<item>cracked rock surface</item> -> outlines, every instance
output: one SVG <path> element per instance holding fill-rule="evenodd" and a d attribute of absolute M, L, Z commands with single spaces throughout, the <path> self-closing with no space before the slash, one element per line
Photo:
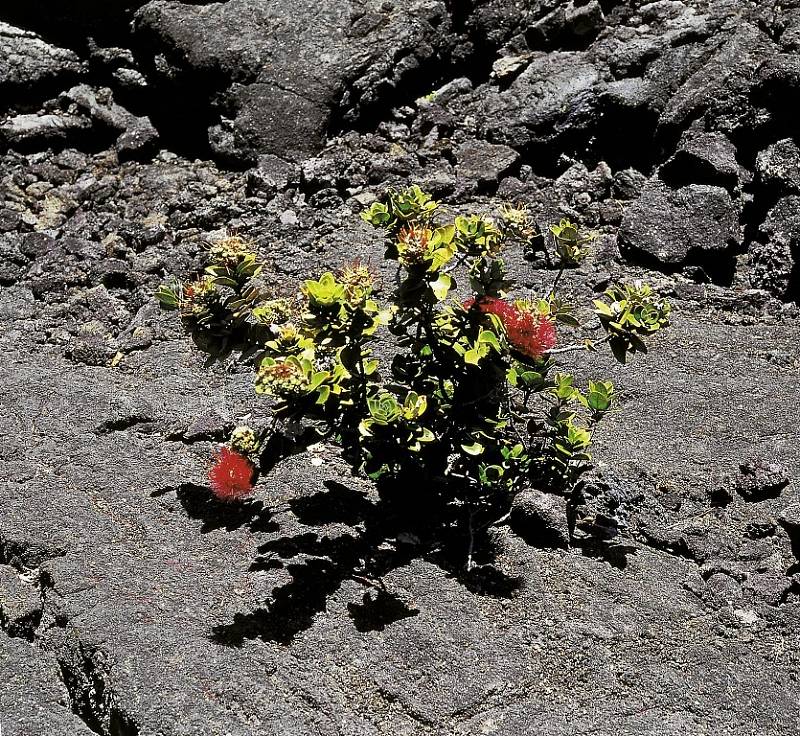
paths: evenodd
<path fill-rule="evenodd" d="M 207 3 L 80 0 L 71 12 L 48 0 L 0 8 L 0 476 L 0 722 L 4 736 L 95 734 L 110 736 L 475 734 L 712 734 L 789 736 L 800 721 L 800 485 L 800 440 L 795 419 L 800 386 L 800 190 L 795 100 L 800 83 L 800 3 L 738 0 L 601 1 L 363 2 L 235 0 Z M 467 540 L 446 538 L 408 516 L 386 514 L 371 484 L 351 475 L 333 446 L 289 457 L 260 478 L 254 499 L 236 507 L 215 502 L 205 483 L 210 454 L 234 424 L 267 422 L 269 404 L 254 397 L 250 366 L 233 363 L 208 368 L 174 316 L 159 312 L 151 294 L 172 273 L 185 278 L 201 267 L 206 242 L 233 230 L 254 240 L 268 264 L 265 282 L 277 293 L 292 290 L 300 278 L 358 257 L 381 266 L 382 243 L 357 214 L 385 188 L 419 182 L 454 212 L 495 212 L 503 202 L 527 202 L 541 227 L 568 216 L 598 233 L 590 258 L 560 282 L 570 300 L 584 305 L 616 279 L 645 278 L 672 299 L 675 324 L 624 367 L 598 353 L 576 371 L 614 379 L 621 401 L 596 431 L 593 468 L 575 509 L 556 496 L 532 491 L 480 546 L 476 576 L 462 571 Z M 521 296 L 544 293 L 556 274 L 537 254 L 510 250 L 506 257 Z M 365 584 L 364 569 L 381 574 L 385 590 Z"/>

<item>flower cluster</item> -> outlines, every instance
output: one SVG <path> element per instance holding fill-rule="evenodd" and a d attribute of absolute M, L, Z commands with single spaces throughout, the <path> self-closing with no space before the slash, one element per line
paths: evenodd
<path fill-rule="evenodd" d="M 229 236 L 210 245 L 210 257 L 213 262 L 235 267 L 244 260 L 255 255 L 253 244 L 244 239 L 239 236 Z"/>
<path fill-rule="evenodd" d="M 214 494 L 220 499 L 226 501 L 235 501 L 246 497 L 252 493 L 255 468 L 251 461 L 243 455 L 228 447 L 222 447 L 216 457 L 216 461 L 209 471 L 208 476 Z"/>
<path fill-rule="evenodd" d="M 258 436 L 254 430 L 248 426 L 244 425 L 240 425 L 235 428 L 231 434 L 229 445 L 233 450 L 248 458 L 255 458 L 260 448 L 260 442 Z"/>
<path fill-rule="evenodd" d="M 398 235 L 397 247 L 399 263 L 407 267 L 422 265 L 426 259 L 430 257 L 431 249 L 432 230 L 426 227 L 414 226 L 412 225 L 401 229 Z"/>
<path fill-rule="evenodd" d="M 266 393 L 282 397 L 302 395 L 307 389 L 309 385 L 308 373 L 300 360 L 292 356 L 277 361 L 267 358 L 261 363 L 256 378 L 256 391 L 260 393 Z"/>
<path fill-rule="evenodd" d="M 211 276 L 204 276 L 185 285 L 182 290 L 181 313 L 188 319 L 199 318 L 208 312 L 219 299 L 214 280 Z"/>
<path fill-rule="evenodd" d="M 368 266 L 358 262 L 354 262 L 343 267 L 339 277 L 339 279 L 344 286 L 345 299 L 351 307 L 356 308 L 365 304 L 367 300 L 372 295 L 374 278 L 372 273 Z"/>
<path fill-rule="evenodd" d="M 473 298 L 464 303 L 465 310 L 475 308 L 484 314 L 494 314 L 499 318 L 505 330 L 509 343 L 519 352 L 533 359 L 539 359 L 556 345 L 557 335 L 554 323 L 545 316 L 499 298 L 484 295 L 477 300 Z"/>

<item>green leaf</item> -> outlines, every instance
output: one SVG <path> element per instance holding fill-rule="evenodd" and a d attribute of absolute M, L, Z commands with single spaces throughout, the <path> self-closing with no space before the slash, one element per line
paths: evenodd
<path fill-rule="evenodd" d="M 581 323 L 573 316 L 569 314 L 561 313 L 556 313 L 555 318 L 557 321 L 572 327 L 580 327 Z"/>
<path fill-rule="evenodd" d="M 235 280 L 229 277 L 225 276 L 215 276 L 214 281 L 216 285 L 226 286 L 234 289 L 239 287 L 239 283 Z"/>
<path fill-rule="evenodd" d="M 590 392 L 587 397 L 588 407 L 594 411 L 599 412 L 605 412 L 609 407 L 611 402 L 609 397 L 599 392 Z"/>
<path fill-rule="evenodd" d="M 322 371 L 313 374 L 309 386 L 309 391 L 312 391 L 318 388 L 324 381 L 330 377 L 330 373 L 326 371 Z"/>
<path fill-rule="evenodd" d="M 479 351 L 475 349 L 470 349 L 465 352 L 463 358 L 465 363 L 472 365 L 478 366 L 481 358 Z"/>
<path fill-rule="evenodd" d="M 439 228 L 435 231 L 440 234 L 441 242 L 445 244 L 449 244 L 452 242 L 455 232 L 455 226 L 452 224 Z"/>
<path fill-rule="evenodd" d="M 501 347 L 497 336 L 492 330 L 482 329 L 478 337 L 478 343 L 491 345 L 499 354 L 501 351 Z"/>
<path fill-rule="evenodd" d="M 171 288 L 165 285 L 161 285 L 155 294 L 156 299 L 157 299 L 162 307 L 167 310 L 173 310 L 178 308 L 179 300 L 177 293 Z"/>
<path fill-rule="evenodd" d="M 464 444 L 461 445 L 461 449 L 467 454 L 471 456 L 477 456 L 482 454 L 485 450 L 485 446 L 477 441 L 470 445 Z"/>
<path fill-rule="evenodd" d="M 506 376 L 508 383 L 512 386 L 517 386 L 519 382 L 519 375 L 517 371 L 516 367 L 511 367 L 507 372 Z"/>
<path fill-rule="evenodd" d="M 446 274 L 439 274 L 438 278 L 434 281 L 430 282 L 430 286 L 434 294 L 439 301 L 441 301 L 445 299 L 452 285 L 452 278 Z"/>
<path fill-rule="evenodd" d="M 607 303 L 600 300 L 594 300 L 595 310 L 598 314 L 609 317 L 614 317 L 614 312 Z"/>

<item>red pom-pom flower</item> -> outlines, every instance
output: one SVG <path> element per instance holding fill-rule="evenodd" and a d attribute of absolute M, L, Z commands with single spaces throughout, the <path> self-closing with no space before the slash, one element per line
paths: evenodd
<path fill-rule="evenodd" d="M 216 456 L 216 461 L 209 471 L 208 476 L 212 489 L 216 497 L 224 501 L 232 501 L 241 499 L 249 495 L 253 489 L 253 478 L 255 471 L 255 467 L 249 459 L 228 447 L 223 447 Z"/>
<path fill-rule="evenodd" d="M 542 315 L 526 311 L 515 305 L 495 297 L 484 296 L 477 299 L 471 298 L 464 303 L 464 308 L 469 309 L 475 306 L 483 313 L 493 314 L 499 317 L 505 329 L 509 343 L 518 351 L 534 359 L 539 359 L 556 345 L 557 335 L 554 323 Z"/>

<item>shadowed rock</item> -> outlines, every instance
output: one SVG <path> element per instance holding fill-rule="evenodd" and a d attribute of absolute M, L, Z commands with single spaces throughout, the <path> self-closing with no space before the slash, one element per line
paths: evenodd
<path fill-rule="evenodd" d="M 136 34 L 164 50 L 161 63 L 152 70 L 157 83 L 169 84 L 185 78 L 207 81 L 219 94 L 219 101 L 231 123 L 227 129 L 217 126 L 210 132 L 219 154 L 250 161 L 267 152 L 295 160 L 320 150 L 334 117 L 353 122 L 361 112 L 387 100 L 447 43 L 447 15 L 443 3 L 418 1 L 398 5 L 376 1 L 331 3 L 320 0 L 298 4 L 260 0 L 236 0 L 204 6 L 157 0 L 144 6 L 136 15 Z"/>

